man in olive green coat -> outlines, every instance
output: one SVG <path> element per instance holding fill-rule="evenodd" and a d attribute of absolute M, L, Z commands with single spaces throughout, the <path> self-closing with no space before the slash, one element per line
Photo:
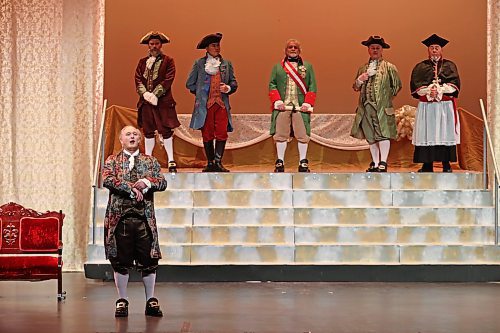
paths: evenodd
<path fill-rule="evenodd" d="M 299 160 L 298 172 L 310 172 L 307 157 L 307 149 L 310 138 L 310 122 L 311 114 L 315 102 L 317 89 L 314 71 L 311 64 L 303 60 L 300 56 L 301 50 L 299 41 L 290 38 L 285 45 L 285 57 L 280 63 L 276 64 L 273 68 L 269 85 L 269 95 L 271 103 L 272 114 L 270 134 L 272 135 L 277 147 L 277 160 L 275 164 L 275 172 L 284 172 L 284 159 L 287 143 L 292 135 L 298 140 Z"/>
<path fill-rule="evenodd" d="M 351 132 L 351 136 L 361 139 L 366 139 L 369 144 L 372 161 L 366 172 L 387 172 L 387 160 L 390 148 L 390 139 L 395 139 L 397 134 L 394 111 L 392 101 L 402 86 L 396 67 L 382 58 L 382 50 L 390 47 L 381 36 L 370 36 L 368 40 L 362 42 L 361 44 L 368 47 L 368 52 L 370 57 L 369 62 L 362 65 L 358 70 L 355 81 L 353 85 L 353 89 L 360 92 L 359 103 L 356 111 L 356 115 Z"/>

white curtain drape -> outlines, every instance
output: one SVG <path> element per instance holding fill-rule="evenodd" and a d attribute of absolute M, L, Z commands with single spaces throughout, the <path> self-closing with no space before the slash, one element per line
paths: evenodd
<path fill-rule="evenodd" d="M 490 125 L 494 149 L 497 160 L 500 158 L 500 0 L 488 0 L 487 19 L 487 91 L 488 121 Z"/>
<path fill-rule="evenodd" d="M 0 152 L 0 203 L 16 202 L 26 207 L 41 211 L 62 209 L 66 216 L 63 229 L 64 255 L 64 269 L 69 270 L 81 270 L 85 261 L 88 227 L 91 208 L 91 181 L 96 115 L 102 104 L 104 35 L 104 0 L 0 0 L 0 105 L 1 109 Z"/>

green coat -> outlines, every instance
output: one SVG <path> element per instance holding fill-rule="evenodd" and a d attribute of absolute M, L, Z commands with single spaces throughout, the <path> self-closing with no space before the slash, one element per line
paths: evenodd
<path fill-rule="evenodd" d="M 274 109 L 274 102 L 278 100 L 285 100 L 286 89 L 288 76 L 280 62 L 273 67 L 269 84 L 269 93 L 271 101 L 271 107 L 273 110 L 271 122 L 270 134 L 274 136 L 276 129 L 276 119 L 280 111 Z M 299 104 L 308 103 L 312 106 L 314 106 L 316 96 L 317 88 L 314 70 L 311 64 L 305 61 L 302 63 L 306 70 L 306 74 L 304 79 L 307 89 L 306 95 L 303 94 L 301 90 L 297 88 Z M 304 112 L 301 113 L 307 133 L 310 137 L 310 120 L 311 116 L 310 113 Z"/>
<path fill-rule="evenodd" d="M 382 59 L 377 68 L 377 73 L 368 80 L 374 80 L 373 83 L 375 94 L 375 103 L 374 108 L 376 109 L 382 135 L 388 137 L 395 139 L 397 134 L 394 112 L 392 101 L 402 87 L 402 84 L 396 67 L 392 64 Z M 365 139 L 361 126 L 361 121 L 365 113 L 366 91 L 366 83 L 359 88 L 354 85 L 354 89 L 360 92 L 359 103 L 356 111 L 356 115 L 351 132 L 351 136 L 360 139 Z M 357 70 L 356 78 L 368 69 L 368 62 Z"/>

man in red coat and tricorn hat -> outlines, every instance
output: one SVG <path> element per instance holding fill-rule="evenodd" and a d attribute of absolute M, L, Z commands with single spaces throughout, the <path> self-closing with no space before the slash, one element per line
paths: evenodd
<path fill-rule="evenodd" d="M 140 59 L 135 72 L 135 78 L 136 90 L 140 97 L 137 105 L 138 111 L 138 126 L 143 130 L 145 138 L 145 153 L 151 156 L 155 145 L 155 130 L 158 134 L 159 138 L 165 149 L 167 154 L 168 168 L 169 172 L 177 172 L 177 166 L 173 154 L 173 129 L 180 126 L 175 107 L 176 103 L 173 97 L 171 88 L 175 75 L 175 64 L 173 58 L 166 55 L 161 51 L 162 45 L 170 42 L 170 39 L 164 34 L 158 31 L 151 31 L 141 38 L 140 43 L 148 45 L 149 52 L 148 56 Z"/>

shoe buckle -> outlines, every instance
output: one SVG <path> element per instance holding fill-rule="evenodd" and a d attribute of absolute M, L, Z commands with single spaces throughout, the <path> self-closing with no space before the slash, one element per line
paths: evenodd
<path fill-rule="evenodd" d="M 116 304 L 116 309 L 119 309 L 126 308 L 126 303 L 124 302 L 120 302 Z"/>

